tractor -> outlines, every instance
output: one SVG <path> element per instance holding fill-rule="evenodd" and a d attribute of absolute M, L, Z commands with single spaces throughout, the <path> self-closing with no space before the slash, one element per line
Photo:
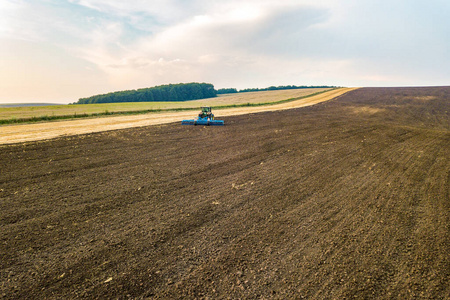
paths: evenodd
<path fill-rule="evenodd" d="M 214 119 L 214 115 L 211 111 L 211 107 L 201 107 L 201 112 L 199 113 L 197 118 L 190 120 L 182 120 L 182 125 L 196 125 L 217 126 L 223 126 L 225 121 L 221 120 L 216 120 Z"/>

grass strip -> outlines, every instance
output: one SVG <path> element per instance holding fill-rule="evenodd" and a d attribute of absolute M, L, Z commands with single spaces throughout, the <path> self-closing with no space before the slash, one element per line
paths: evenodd
<path fill-rule="evenodd" d="M 4 119 L 0 120 L 0 125 L 15 124 L 28 123 L 43 122 L 74 119 L 91 118 L 107 116 L 132 115 L 137 115 L 150 113 L 167 112 L 172 112 L 196 110 L 200 109 L 200 107 L 193 107 L 191 108 L 177 108 L 155 109 L 140 110 L 130 111 L 126 111 L 110 112 L 106 110 L 105 112 L 87 114 L 87 113 L 67 115 L 60 115 L 44 116 L 25 118 L 20 118 Z M 251 107 L 273 105 L 285 103 L 303 99 L 311 97 L 327 92 L 334 90 L 339 88 L 334 88 L 327 90 L 318 92 L 304 96 L 286 99 L 272 102 L 250 103 L 236 104 L 212 106 L 211 105 L 212 109 L 222 109 L 244 107 Z"/>

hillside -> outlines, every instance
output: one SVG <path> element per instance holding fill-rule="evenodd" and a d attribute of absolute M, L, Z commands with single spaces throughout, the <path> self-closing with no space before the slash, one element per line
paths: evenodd
<path fill-rule="evenodd" d="M 230 106 L 259 105 L 262 103 L 271 103 L 304 97 L 325 91 L 330 89 L 322 88 L 309 88 L 307 89 L 281 90 L 271 91 L 249 92 L 224 95 L 217 97 L 198 100 L 185 101 L 149 102 L 132 102 L 110 103 L 81 104 L 73 105 L 58 105 L 35 107 L 16 107 L 0 108 L 0 124 L 10 124 L 30 122 L 94 117 L 127 114 L 157 113 L 163 111 L 177 111 L 194 109 L 198 109 L 202 106 L 223 107 Z"/>
<path fill-rule="evenodd" d="M 192 119 L 198 112 L 200 106 L 208 106 L 221 107 L 225 109 L 213 110 L 217 117 L 232 115 L 237 115 L 312 105 L 332 99 L 351 90 L 351 87 L 327 91 L 293 92 L 278 91 L 245 93 L 245 95 L 226 95 L 213 99 L 190 101 L 191 107 L 187 107 L 185 111 L 179 109 L 180 102 L 174 102 L 175 108 L 164 111 L 156 111 L 137 114 L 133 111 L 128 115 L 129 110 L 138 108 L 135 103 L 130 106 L 119 105 L 115 109 L 125 109 L 125 116 L 113 116 L 88 118 L 84 117 L 77 120 L 63 120 L 56 123 L 50 121 L 33 124 L 26 124 L 3 126 L 0 132 L 0 144 L 6 144 L 47 139 L 65 135 L 73 135 L 142 126 L 180 122 L 184 119 Z M 70 106 L 75 108 L 96 106 L 95 104 Z M 24 115 L 28 112 L 22 110 L 14 110 L 16 114 Z M 191 111 L 194 107 L 198 111 Z"/>

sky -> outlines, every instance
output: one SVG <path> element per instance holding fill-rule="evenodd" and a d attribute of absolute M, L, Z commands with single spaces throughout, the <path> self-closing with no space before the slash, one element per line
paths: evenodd
<path fill-rule="evenodd" d="M 450 85 L 450 1 L 444 0 L 185 0 L 0 0 L 0 103 L 44 102 L 63 103 L 75 102 L 80 98 L 115 91 L 143 88 L 172 83 L 203 82 L 212 83 L 217 88 L 262 88 L 275 85 L 392 86 L 423 86 Z"/>

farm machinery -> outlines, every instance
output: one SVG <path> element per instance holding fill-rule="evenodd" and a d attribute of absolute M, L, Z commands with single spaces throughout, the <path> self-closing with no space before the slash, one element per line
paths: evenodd
<path fill-rule="evenodd" d="M 214 119 L 214 115 L 211 111 L 211 107 L 201 107 L 201 111 L 198 116 L 194 119 L 190 120 L 182 120 L 182 125 L 201 125 L 212 126 L 212 125 L 219 126 L 223 126 L 225 121 L 221 120 L 216 120 Z"/>

